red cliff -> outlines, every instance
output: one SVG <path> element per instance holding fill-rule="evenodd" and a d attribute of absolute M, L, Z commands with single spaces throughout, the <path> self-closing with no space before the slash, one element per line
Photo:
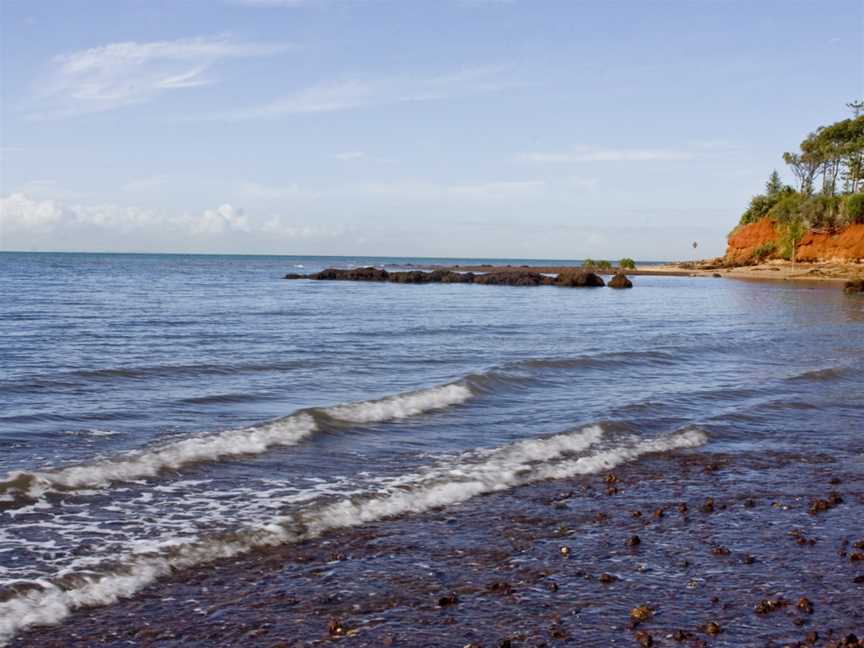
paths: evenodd
<path fill-rule="evenodd" d="M 855 261 L 864 259 L 864 224 L 854 224 L 835 234 L 818 230 L 811 230 L 806 233 L 797 249 L 797 259 L 803 261 Z"/>
<path fill-rule="evenodd" d="M 766 244 L 777 244 L 780 236 L 775 227 L 774 222 L 768 219 L 764 219 L 757 222 L 735 228 L 728 238 L 726 261 L 736 264 L 746 263 L 752 260 L 757 249 Z"/>
<path fill-rule="evenodd" d="M 854 224 L 836 233 L 820 230 L 810 230 L 805 233 L 796 251 L 796 259 L 803 262 L 834 261 L 853 261 L 864 260 L 864 224 Z M 755 253 L 760 247 L 772 244 L 779 247 L 780 234 L 777 229 L 774 222 L 769 219 L 764 219 L 758 222 L 738 227 L 729 235 L 727 248 L 726 261 L 736 264 L 754 261 Z"/>

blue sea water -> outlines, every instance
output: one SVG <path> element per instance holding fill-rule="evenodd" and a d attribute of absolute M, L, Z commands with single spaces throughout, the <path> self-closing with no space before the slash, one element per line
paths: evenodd
<path fill-rule="evenodd" d="M 864 444 L 864 300 L 828 285 L 681 277 L 634 277 L 634 290 L 299 281 L 283 281 L 284 273 L 363 265 L 399 266 L 455 260 L 324 257 L 4 253 L 0 263 L 0 589 L 34 582 L 53 583 L 61 573 L 118 573 L 143 586 L 169 564 L 196 564 L 179 546 L 193 546 L 201 560 L 229 551 L 217 539 L 228 533 L 272 533 L 274 522 L 342 501 L 357 506 L 306 519 L 324 531 L 337 515 L 374 519 L 458 501 L 473 494 L 567 473 L 567 460 L 600 446 L 616 460 L 636 460 L 649 441 L 662 451 L 765 453 L 785 448 L 859 462 Z M 0 642 L 20 627 L 8 619 L 26 609 L 21 603 L 0 622 Z M 103 582 L 87 604 L 108 603 L 118 592 Z M 462 260 L 476 263 L 563 264 L 560 260 Z M 61 596 L 61 608 L 78 604 Z M 287 541 L 277 533 L 266 541 Z"/>

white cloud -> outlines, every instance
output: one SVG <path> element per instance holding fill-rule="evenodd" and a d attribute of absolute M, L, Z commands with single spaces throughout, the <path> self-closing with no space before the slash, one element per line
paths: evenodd
<path fill-rule="evenodd" d="M 21 193 L 15 193 L 0 199 L 0 243 L 4 233 L 23 231 L 29 231 L 41 233 L 51 231 L 61 219 L 62 215 L 61 209 L 52 201 L 36 201 Z"/>
<path fill-rule="evenodd" d="M 249 221 L 243 210 L 226 203 L 215 209 L 204 210 L 200 217 L 190 219 L 191 230 L 195 233 L 202 233 L 217 234 L 229 231 L 249 232 L 251 228 Z"/>
<path fill-rule="evenodd" d="M 207 73 L 215 63 L 229 59 L 271 55 L 286 50 L 289 45 L 276 43 L 237 42 L 226 36 L 215 36 L 142 43 L 136 42 L 119 42 L 57 56 L 52 59 L 47 75 L 38 84 L 35 90 L 35 114 L 42 117 L 105 111 L 150 100 L 167 91 L 197 87 L 215 82 Z"/>
<path fill-rule="evenodd" d="M 364 80 L 357 79 L 323 83 L 308 87 L 261 105 L 218 115 L 216 117 L 231 120 L 239 120 L 297 114 L 333 112 L 374 106 L 445 99 L 451 97 L 496 92 L 513 86 L 513 83 L 502 80 L 501 68 L 476 67 L 424 78 L 399 77 Z"/>
<path fill-rule="evenodd" d="M 210 243 L 238 234 L 251 236 L 277 236 L 283 239 L 339 236 L 349 230 L 342 226 L 324 227 L 287 221 L 280 216 L 271 216 L 268 220 L 253 219 L 244 210 L 228 203 L 196 213 L 172 213 L 132 206 L 120 206 L 112 204 L 63 204 L 53 200 L 37 200 L 23 193 L 15 193 L 0 199 L 0 245 L 7 247 L 11 236 L 17 241 L 40 240 L 51 240 L 63 244 L 67 235 L 78 235 L 82 238 L 92 237 L 93 241 L 106 240 L 105 234 L 159 241 L 175 244 L 184 237 L 207 239 Z"/>
<path fill-rule="evenodd" d="M 613 162 L 626 161 L 630 162 L 649 161 L 682 161 L 691 160 L 696 157 L 693 152 L 681 150 L 663 149 L 628 149 L 577 147 L 567 152 L 532 152 L 519 154 L 516 158 L 520 161 L 544 164 L 566 164 L 588 162 Z"/>

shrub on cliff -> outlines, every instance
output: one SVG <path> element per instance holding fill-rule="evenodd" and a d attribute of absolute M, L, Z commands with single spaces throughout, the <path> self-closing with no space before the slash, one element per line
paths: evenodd
<path fill-rule="evenodd" d="M 752 257 L 755 262 L 760 263 L 770 258 L 776 252 L 776 245 L 771 242 L 765 242 L 756 248 L 753 252 Z"/>
<path fill-rule="evenodd" d="M 769 211 L 776 205 L 780 198 L 779 194 L 777 195 L 762 195 L 760 194 L 753 197 L 748 208 L 741 217 L 740 224 L 743 225 L 754 223 L 768 216 Z"/>
<path fill-rule="evenodd" d="M 805 195 L 795 192 L 781 194 L 775 204 L 768 210 L 767 217 L 774 219 L 776 223 L 784 224 L 799 219 L 801 206 L 806 200 Z"/>
<path fill-rule="evenodd" d="M 864 193 L 856 193 L 848 195 L 843 198 L 842 210 L 845 222 L 848 224 L 864 224 Z"/>
<path fill-rule="evenodd" d="M 612 263 L 606 260 L 597 261 L 596 266 L 599 269 L 612 269 Z"/>
<path fill-rule="evenodd" d="M 842 226 L 840 215 L 841 202 L 842 200 L 839 196 L 820 195 L 809 198 L 802 202 L 799 210 L 799 214 L 804 225 L 810 229 L 836 229 Z"/>

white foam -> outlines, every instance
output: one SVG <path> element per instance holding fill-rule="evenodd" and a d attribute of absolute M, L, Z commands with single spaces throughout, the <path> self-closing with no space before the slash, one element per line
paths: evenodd
<path fill-rule="evenodd" d="M 96 429 L 95 427 L 90 429 L 80 430 L 68 430 L 63 433 L 68 435 L 77 436 L 94 437 L 92 438 L 117 436 L 123 434 L 120 431 Z"/>
<path fill-rule="evenodd" d="M 349 527 L 395 516 L 463 502 L 475 496 L 550 478 L 562 478 L 605 471 L 646 454 L 700 446 L 707 440 L 703 432 L 691 430 L 652 440 L 630 439 L 619 445 L 602 448 L 603 430 L 596 425 L 579 431 L 536 440 L 523 441 L 496 449 L 467 453 L 432 466 L 418 473 L 382 481 L 382 489 L 364 499 L 348 497 L 331 504 L 310 507 L 291 516 L 278 517 L 269 522 L 249 526 L 228 536 L 183 541 L 171 540 L 147 547 L 149 554 L 126 555 L 123 572 L 95 575 L 91 572 L 77 575 L 78 585 L 60 587 L 47 579 L 35 581 L 41 588 L 0 603 L 0 645 L 30 626 L 58 623 L 76 608 L 111 604 L 121 598 L 127 597 L 173 570 L 231 557 L 257 548 L 314 538 L 330 530 Z M 572 456 L 593 449 L 592 453 Z"/>
<path fill-rule="evenodd" d="M 159 446 L 77 466 L 32 472 L 12 471 L 0 483 L 0 489 L 17 491 L 37 500 L 48 492 L 106 485 L 112 482 L 128 481 L 155 476 L 163 470 L 175 470 L 194 462 L 215 461 L 236 456 L 263 453 L 275 446 L 288 446 L 297 444 L 317 431 L 318 427 L 309 410 L 266 424 L 209 435 L 191 437 Z M 474 395 L 469 388 L 462 384 L 454 383 L 374 400 L 340 405 L 319 410 L 333 418 L 349 423 L 370 423 L 401 419 L 467 401 Z"/>
<path fill-rule="evenodd" d="M 115 481 L 125 481 L 155 476 L 162 470 L 179 468 L 194 462 L 218 460 L 227 457 L 248 454 L 259 454 L 276 445 L 293 445 L 312 434 L 318 428 L 310 414 L 299 414 L 266 425 L 222 432 L 215 435 L 192 437 L 158 447 L 87 464 L 42 472 L 27 473 L 19 471 L 10 472 L 5 480 L 12 482 L 24 478 L 29 478 L 26 493 L 30 498 L 38 498 L 50 491 L 76 489 L 91 486 L 99 486 Z"/>
<path fill-rule="evenodd" d="M 465 384 L 453 383 L 436 387 L 384 398 L 376 401 L 367 401 L 325 408 L 323 411 L 332 417 L 346 422 L 362 424 L 387 421 L 405 418 L 429 411 L 440 409 L 465 402 L 474 395 Z"/>

